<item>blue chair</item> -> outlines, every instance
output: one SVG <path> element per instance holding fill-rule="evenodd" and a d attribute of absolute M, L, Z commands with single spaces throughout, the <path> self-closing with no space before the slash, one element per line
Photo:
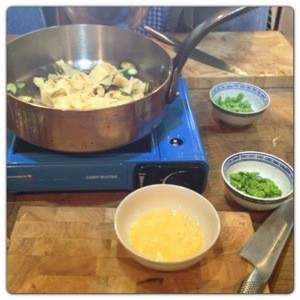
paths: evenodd
<path fill-rule="evenodd" d="M 218 31 L 263 31 L 267 29 L 267 23 L 269 15 L 269 7 L 267 6 L 263 6 L 265 7 L 260 7 L 256 9 L 227 22 L 223 24 L 216 29 Z"/>
<path fill-rule="evenodd" d="M 24 34 L 40 29 L 47 27 L 46 22 L 42 7 L 36 7 L 32 6 L 26 7 L 17 6 L 13 6 L 8 8 L 6 14 L 7 20 L 6 25 L 7 23 L 7 34 Z"/>

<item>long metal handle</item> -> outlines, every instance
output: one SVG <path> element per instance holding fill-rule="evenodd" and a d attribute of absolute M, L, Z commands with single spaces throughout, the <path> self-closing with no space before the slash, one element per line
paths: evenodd
<path fill-rule="evenodd" d="M 255 294 L 262 293 L 266 285 L 266 283 L 263 279 L 260 273 L 257 269 L 254 269 L 253 272 L 248 275 L 242 282 L 238 292 L 242 294 Z"/>
<path fill-rule="evenodd" d="M 219 12 L 213 15 L 208 19 L 196 27 L 185 39 L 178 49 L 177 55 L 173 58 L 173 73 L 169 89 L 169 93 L 168 102 L 171 103 L 175 99 L 178 85 L 178 81 L 183 67 L 187 60 L 191 52 L 200 42 L 208 33 L 220 25 L 226 22 L 250 11 L 257 7 L 230 7 Z"/>
<path fill-rule="evenodd" d="M 178 43 L 159 31 L 154 29 L 147 25 L 145 25 L 144 28 L 147 31 L 155 38 L 156 38 L 166 43 L 175 47 L 178 47 Z"/>

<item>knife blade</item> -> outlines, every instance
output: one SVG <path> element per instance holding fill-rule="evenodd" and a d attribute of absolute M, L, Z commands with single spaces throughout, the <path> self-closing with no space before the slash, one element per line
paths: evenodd
<path fill-rule="evenodd" d="M 242 76 L 244 76 L 248 75 L 248 74 L 237 67 L 226 62 L 207 53 L 195 48 L 196 49 L 193 49 L 189 56 L 189 58 L 222 70 Z M 144 27 L 146 31 L 148 31 L 153 37 L 174 47 L 174 50 L 177 50 L 178 48 L 183 42 L 174 37 L 173 36 L 166 33 L 163 33 L 146 25 Z"/>
<path fill-rule="evenodd" d="M 243 280 L 238 293 L 249 294 L 261 293 L 271 275 L 286 242 L 293 227 L 293 214 L 294 210 L 293 208 L 294 203 L 293 199 L 283 204 L 270 215 L 266 220 L 258 229 L 253 236 L 247 243 L 239 254 L 253 264 L 256 268 Z"/>

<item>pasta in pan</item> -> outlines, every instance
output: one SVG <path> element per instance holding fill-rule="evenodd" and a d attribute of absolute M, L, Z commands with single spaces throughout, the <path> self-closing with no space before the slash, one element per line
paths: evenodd
<path fill-rule="evenodd" d="M 48 78 L 34 77 L 33 81 L 40 91 L 40 104 L 53 108 L 61 109 L 82 110 L 89 110 L 115 106 L 134 101 L 144 97 L 147 91 L 147 83 L 139 79 L 132 76 L 128 78 L 125 76 L 123 70 L 118 70 L 116 67 L 109 63 L 101 61 L 87 74 L 78 70 L 73 68 L 62 60 L 55 62 L 62 72 L 55 74 L 49 74 Z"/>

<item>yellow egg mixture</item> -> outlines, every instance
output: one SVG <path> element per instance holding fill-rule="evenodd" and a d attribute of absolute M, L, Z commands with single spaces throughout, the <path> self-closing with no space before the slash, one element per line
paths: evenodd
<path fill-rule="evenodd" d="M 132 249 L 140 254 L 155 260 L 163 261 L 180 260 L 188 258 L 198 253 L 202 246 L 204 238 L 203 233 L 198 223 L 190 216 L 186 213 L 179 210 L 163 209 L 159 209 L 146 213 L 142 215 L 134 221 L 129 230 L 129 239 Z"/>

